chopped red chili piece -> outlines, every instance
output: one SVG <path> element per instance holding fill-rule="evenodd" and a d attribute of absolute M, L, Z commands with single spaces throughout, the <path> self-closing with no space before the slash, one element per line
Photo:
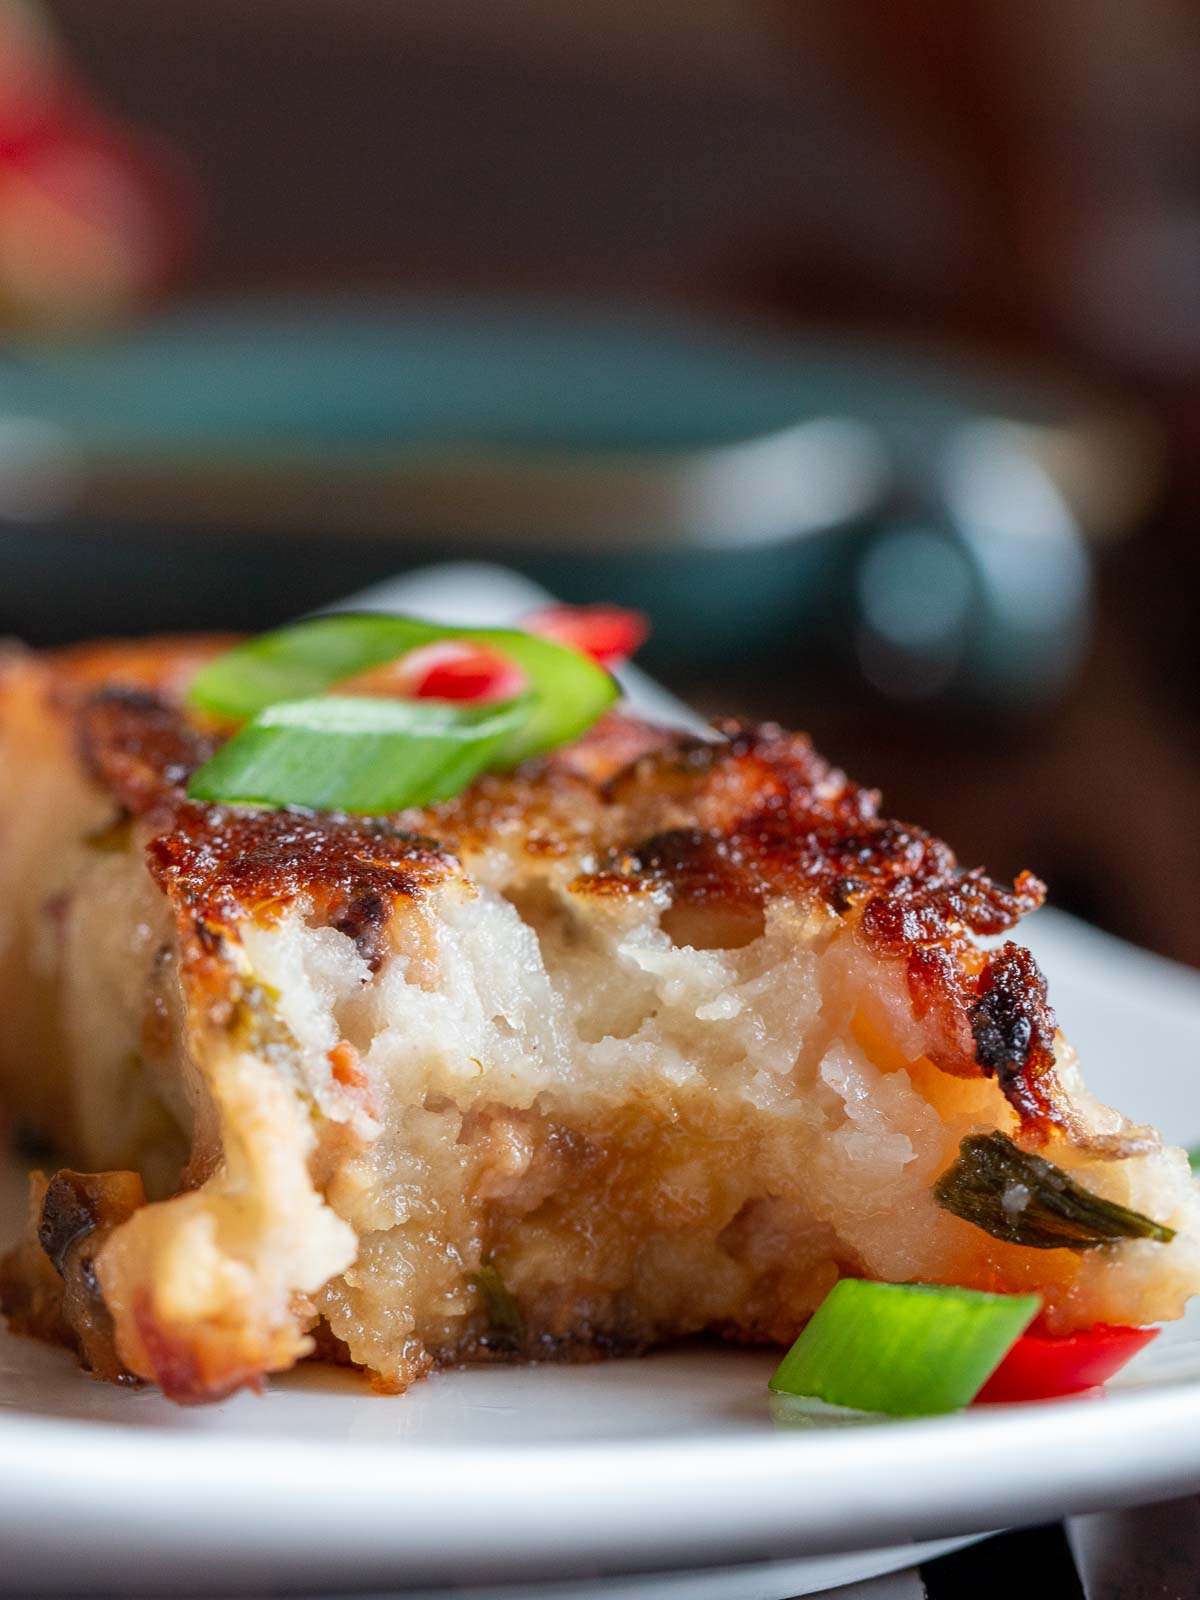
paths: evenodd
<path fill-rule="evenodd" d="M 407 693 L 414 698 L 434 698 L 455 701 L 488 702 L 508 699 L 522 692 L 526 685 L 524 675 L 516 665 L 498 653 L 480 645 L 449 643 L 443 645 L 436 644 L 413 652 L 401 664 L 401 672 L 407 683 Z"/>
<path fill-rule="evenodd" d="M 1017 1341 L 977 1396 L 976 1404 L 1041 1399 L 1080 1393 L 1103 1384 L 1156 1337 L 1159 1329 L 1098 1325 L 1059 1337 L 1035 1330 L 1026 1333 Z"/>

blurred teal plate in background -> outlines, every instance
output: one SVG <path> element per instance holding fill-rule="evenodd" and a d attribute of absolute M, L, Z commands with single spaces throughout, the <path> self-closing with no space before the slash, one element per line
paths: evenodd
<path fill-rule="evenodd" d="M 161 628 L 252 627 L 305 610 L 334 588 L 368 581 L 405 562 L 476 554 L 517 563 L 566 600 L 606 599 L 648 611 L 656 623 L 650 658 L 662 665 L 694 655 L 699 640 L 710 662 L 787 650 L 845 651 L 863 619 L 866 548 L 903 499 L 905 512 L 935 523 L 931 550 L 946 592 L 934 625 L 938 680 L 970 680 L 982 694 L 1054 684 L 1074 660 L 1088 601 L 1080 532 L 1121 529 L 1142 505 L 1153 481 L 1154 450 L 1143 429 L 1102 398 L 1025 372 L 1003 373 L 964 356 L 870 341 L 782 335 L 757 324 L 479 304 L 297 301 L 194 308 L 84 343 L 11 346 L 0 364 L 0 531 L 7 581 L 0 595 L 0 627 L 48 643 L 86 632 L 143 629 L 130 598 L 142 585 L 156 593 Z M 920 579 L 921 606 L 942 590 Z M 912 540 L 892 552 L 907 567 Z"/>
<path fill-rule="evenodd" d="M 394 531 L 410 523 L 464 530 L 464 520 L 516 537 L 603 535 L 611 541 L 767 539 L 850 519 L 876 502 L 897 462 L 912 471 L 933 469 L 954 430 L 970 417 L 1002 418 L 1034 435 L 1075 436 L 1105 420 L 1106 408 L 1096 397 L 1032 375 L 990 369 L 963 357 L 870 341 L 772 335 L 759 325 L 472 304 L 298 301 L 209 307 L 159 317 L 128 331 L 73 344 L 11 346 L 0 367 L 0 500 L 19 494 L 23 453 L 30 494 L 37 469 L 48 497 L 55 450 L 63 471 L 59 509 L 142 516 L 175 475 L 220 470 L 232 476 L 192 505 L 171 503 L 170 517 L 202 520 L 220 509 L 225 525 L 281 525 L 298 517 L 286 486 L 319 475 L 386 482 L 394 493 L 410 474 L 413 493 L 391 506 L 329 504 L 339 523 Z M 561 505 L 517 501 L 478 506 L 466 492 L 447 502 L 431 492 L 438 471 L 503 477 L 503 462 L 566 496 Z M 559 480 L 583 471 L 593 491 L 606 475 L 634 474 L 625 495 L 575 503 Z M 728 453 L 757 446 L 760 458 L 738 484 L 748 503 L 732 505 L 720 467 Z M 521 508 L 521 526 L 505 527 L 505 515 Z M 790 473 L 772 460 L 792 457 Z"/>

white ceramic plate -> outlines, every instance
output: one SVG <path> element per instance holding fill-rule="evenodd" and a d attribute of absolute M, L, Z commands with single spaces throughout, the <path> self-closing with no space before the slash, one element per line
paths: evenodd
<path fill-rule="evenodd" d="M 765 1387 L 773 1356 L 695 1349 L 583 1368 L 487 1369 L 433 1376 L 402 1398 L 373 1397 L 353 1375 L 314 1368 L 274 1381 L 262 1397 L 244 1394 L 209 1409 L 178 1410 L 153 1393 L 129 1393 L 92 1383 L 62 1353 L 0 1335 L 0 1588 L 27 1595 L 39 1588 L 212 1593 L 236 1585 L 305 1592 L 514 1582 L 525 1597 L 536 1579 L 588 1580 L 552 1592 L 583 1597 L 606 1575 L 676 1571 L 620 1587 L 627 1600 L 771 1600 L 904 1565 L 925 1553 L 919 1543 L 1184 1492 L 1200 1485 L 1200 1325 L 1167 1333 L 1101 1399 L 994 1408 L 929 1420 L 786 1429 L 773 1420 Z M 1049 912 L 1029 927 L 1065 1028 L 1079 1045 L 1094 1089 L 1185 1143 L 1200 1142 L 1200 978 Z M 9 1172 L 0 1212 L 13 1225 L 19 1215 L 18 1174 Z"/>

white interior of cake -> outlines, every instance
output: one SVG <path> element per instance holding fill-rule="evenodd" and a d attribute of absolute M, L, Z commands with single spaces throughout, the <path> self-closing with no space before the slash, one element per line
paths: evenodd
<path fill-rule="evenodd" d="M 505 1345 L 476 1274 L 486 1264 L 517 1308 L 530 1347 L 551 1355 L 636 1346 L 707 1329 L 735 1338 L 789 1341 L 841 1273 L 1042 1290 L 1058 1323 L 1146 1320 L 1146 1297 L 1172 1315 L 1197 1264 L 1192 1239 L 1169 1247 L 1136 1243 L 1096 1256 L 1012 1249 L 938 1208 L 930 1189 L 968 1131 L 1015 1122 L 994 1083 L 948 1077 L 927 1060 L 900 964 L 874 960 L 839 919 L 816 905 L 776 900 L 757 921 L 673 908 L 662 890 L 609 897 L 572 891 L 566 873 L 494 858 L 472 862 L 477 878 L 453 878 L 435 901 L 400 909 L 393 923 L 393 956 L 372 976 L 349 938 L 297 915 L 246 934 L 246 953 L 302 1050 L 308 1090 L 349 1135 L 323 1184 L 327 1199 L 360 1237 L 357 1262 L 318 1296 L 318 1305 L 357 1361 L 402 1382 L 424 1363 Z M 1178 1152 L 1091 1164 L 1064 1148 L 1064 1165 L 1087 1165 L 1090 1186 L 1177 1225 L 1194 1204 L 1186 1164 Z M 350 1093 L 330 1078 L 328 1052 L 351 1044 L 369 1088 Z M 1096 1132 L 1117 1132 L 1125 1124 L 1072 1085 Z M 1078 1075 L 1063 1045 L 1063 1070 Z"/>

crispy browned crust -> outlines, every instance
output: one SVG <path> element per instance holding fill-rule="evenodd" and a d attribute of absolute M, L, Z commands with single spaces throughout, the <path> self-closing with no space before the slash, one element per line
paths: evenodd
<path fill-rule="evenodd" d="M 19 1243 L 0 1256 L 0 1307 L 12 1332 L 44 1342 L 76 1349 L 74 1335 L 63 1311 L 64 1283 L 51 1262 L 39 1238 L 42 1205 L 48 1181 L 42 1172 L 33 1172 L 29 1186 L 29 1228 Z"/>
<path fill-rule="evenodd" d="M 95 1261 L 108 1236 L 147 1202 L 141 1177 L 133 1172 L 80 1173 L 64 1169 L 52 1175 L 43 1195 L 38 1230 L 39 1243 L 63 1283 L 62 1315 L 74 1338 L 83 1365 L 104 1381 L 132 1384 L 139 1380 L 127 1368 L 117 1352 L 113 1324 L 96 1276 Z"/>
<path fill-rule="evenodd" d="M 0 1259 L 0 1303 L 14 1332 L 75 1349 L 82 1366 L 103 1381 L 135 1385 L 139 1380 L 127 1369 L 116 1350 L 113 1324 L 95 1275 L 95 1259 L 107 1238 L 147 1200 L 140 1176 L 126 1172 L 85 1174 L 63 1169 L 48 1180 L 38 1171 L 30 1179 L 31 1230 L 29 1236 Z"/>
<path fill-rule="evenodd" d="M 263 918 L 305 895 L 326 922 L 353 937 L 369 963 L 380 960 L 382 932 L 395 901 L 416 898 L 445 877 L 451 863 L 439 845 L 384 818 L 357 819 L 293 811 L 219 807 L 189 802 L 183 793 L 188 776 L 216 745 L 215 735 L 189 722 L 179 709 L 143 690 L 98 689 L 82 698 L 75 713 L 81 757 L 123 810 L 148 822 L 152 832 L 146 847 L 148 868 L 177 911 L 185 956 L 197 965 L 218 952 L 223 930 L 246 917 Z"/>
<path fill-rule="evenodd" d="M 990 958 L 982 955 L 973 938 L 1005 932 L 1044 901 L 1045 884 L 1026 871 L 1007 889 L 978 869 L 962 870 L 949 846 L 918 827 L 879 816 L 879 792 L 862 788 L 823 760 L 807 739 L 771 724 L 755 727 L 729 722 L 719 725 L 727 741 L 718 745 L 679 740 L 615 776 L 603 789 L 607 797 L 624 802 L 656 831 L 618 847 L 587 887 L 622 892 L 650 877 L 669 887 L 673 904 L 763 905 L 772 895 L 814 896 L 856 925 L 856 933 L 877 956 L 905 961 L 908 986 L 917 1015 L 935 1022 L 939 1037 L 931 1058 L 945 1072 L 995 1077 L 1028 1135 L 1040 1139 L 1054 1123 L 1066 1127 L 1070 1113 L 1054 1075 L 1055 1018 L 1047 1000 L 1045 981 L 1029 951 L 1010 942 Z"/>
<path fill-rule="evenodd" d="M 1069 1112 L 1053 1072 L 1054 1019 L 1041 973 L 1029 951 L 1011 943 L 986 956 L 974 938 L 1006 932 L 1044 900 L 1044 884 L 1025 871 L 1007 888 L 976 869 L 962 870 L 949 846 L 920 828 L 880 816 L 878 792 L 858 786 L 817 754 L 808 738 L 771 725 L 718 724 L 718 743 L 665 733 L 628 718 L 611 716 L 575 745 L 513 775 L 488 775 L 454 801 L 396 818 L 371 819 L 198 805 L 183 797 L 187 776 L 213 749 L 217 735 L 180 708 L 181 657 L 193 668 L 211 646 L 165 642 L 141 646 L 132 663 L 110 648 L 101 660 L 125 664 L 120 686 L 107 685 L 93 655 L 78 651 L 62 662 L 60 694 L 73 705 L 82 757 L 122 808 L 150 822 L 149 868 L 173 901 L 197 959 L 227 925 L 307 895 L 330 923 L 354 936 L 367 960 L 377 960 L 390 907 L 400 898 L 415 899 L 452 869 L 451 861 L 504 833 L 534 855 L 566 857 L 588 845 L 596 865 L 571 885 L 581 895 L 626 895 L 661 886 L 674 906 L 751 923 L 773 896 L 815 897 L 850 923 L 873 954 L 905 963 L 914 1008 L 936 1031 L 932 1059 L 947 1073 L 995 1077 L 1031 1139 L 1044 1138 L 1053 1125 L 1069 1131 Z"/>

